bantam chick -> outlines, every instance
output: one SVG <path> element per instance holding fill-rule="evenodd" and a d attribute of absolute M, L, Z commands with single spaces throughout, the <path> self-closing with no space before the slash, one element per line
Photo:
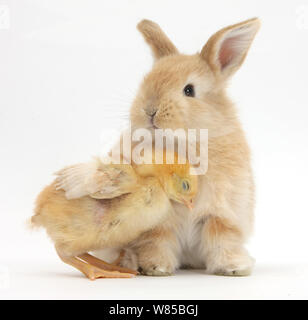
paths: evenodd
<path fill-rule="evenodd" d="M 36 203 L 35 214 L 31 220 L 34 226 L 43 226 L 53 241 L 57 252 L 62 261 L 75 267 L 92 280 L 99 278 L 125 278 L 137 275 L 136 271 L 109 264 L 89 254 L 89 251 L 107 248 L 120 248 L 136 239 L 143 233 L 163 222 L 165 218 L 174 213 L 170 200 L 180 202 L 191 208 L 197 189 L 197 177 L 190 174 L 190 164 L 156 165 L 142 165 L 135 167 L 126 164 L 114 165 L 109 164 L 97 167 L 101 174 L 101 190 L 95 190 L 88 196 L 68 200 L 65 195 L 65 191 L 61 189 L 61 180 L 68 172 L 72 174 L 75 170 L 79 175 L 72 175 L 82 180 L 82 171 L 78 165 L 67 168 L 59 172 L 59 178 L 41 192 L 38 197 Z M 75 179 L 77 186 L 79 180 Z"/>

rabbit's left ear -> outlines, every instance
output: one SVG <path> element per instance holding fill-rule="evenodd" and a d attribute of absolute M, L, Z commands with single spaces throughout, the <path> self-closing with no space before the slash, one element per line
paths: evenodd
<path fill-rule="evenodd" d="M 179 53 L 177 49 L 171 41 L 158 25 L 154 22 L 149 20 L 142 20 L 137 26 L 138 29 L 142 34 L 146 42 L 148 43 L 152 50 L 153 55 L 156 60 L 164 56 L 176 54 Z"/>
<path fill-rule="evenodd" d="M 216 75 L 225 79 L 227 78 L 237 71 L 243 62 L 254 38 L 260 26 L 260 22 L 258 18 L 254 18 L 234 25 L 232 25 L 220 30 L 211 37 L 203 48 L 200 54 L 202 58 L 204 58 Z"/>

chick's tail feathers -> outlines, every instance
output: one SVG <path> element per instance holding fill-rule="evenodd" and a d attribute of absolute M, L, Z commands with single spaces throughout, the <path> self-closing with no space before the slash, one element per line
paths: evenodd
<path fill-rule="evenodd" d="M 34 229 L 42 226 L 41 217 L 39 213 L 38 214 L 34 214 L 30 219 L 28 219 L 26 223 L 28 228 L 30 229 Z"/>
<path fill-rule="evenodd" d="M 53 197 L 54 193 L 56 193 L 54 183 L 52 183 L 52 184 L 44 188 L 38 195 L 35 202 L 34 213 L 34 215 L 27 221 L 28 229 L 32 229 L 43 226 L 43 215 L 42 213 L 46 204 L 48 204 L 51 198 Z"/>
<path fill-rule="evenodd" d="M 39 203 L 36 203 L 34 211 L 34 215 L 26 221 L 27 228 L 30 230 L 32 230 L 38 228 L 42 226 L 42 218 L 41 214 L 42 206 L 39 205 Z"/>

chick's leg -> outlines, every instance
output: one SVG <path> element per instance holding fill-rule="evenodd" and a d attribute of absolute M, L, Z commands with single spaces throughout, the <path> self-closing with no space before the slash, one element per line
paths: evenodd
<path fill-rule="evenodd" d="M 102 269 L 110 271 L 117 271 L 124 274 L 128 273 L 133 275 L 137 275 L 138 273 L 137 271 L 130 269 L 118 266 L 119 260 L 121 260 L 122 255 L 123 257 L 124 252 L 121 252 L 119 258 L 112 264 L 110 264 L 87 253 L 78 256 L 78 258 L 79 258 L 94 266 L 99 268 Z"/>
<path fill-rule="evenodd" d="M 59 256 L 63 262 L 70 265 L 74 267 L 80 271 L 87 277 L 91 280 L 94 280 L 98 278 L 130 278 L 134 276 L 134 274 L 130 273 L 121 272 L 104 268 L 101 268 L 91 264 L 85 261 L 80 257 L 73 257 L 67 256 L 58 251 L 57 251 Z"/>

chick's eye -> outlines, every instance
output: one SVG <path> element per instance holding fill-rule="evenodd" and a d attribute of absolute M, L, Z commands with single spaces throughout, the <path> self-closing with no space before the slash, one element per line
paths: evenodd
<path fill-rule="evenodd" d="M 189 185 L 188 181 L 184 180 L 182 182 L 182 187 L 184 191 L 188 191 L 189 189 Z"/>
<path fill-rule="evenodd" d="M 195 95 L 194 86 L 191 84 L 189 84 L 185 86 L 183 90 L 184 94 L 189 97 L 194 97 Z"/>

